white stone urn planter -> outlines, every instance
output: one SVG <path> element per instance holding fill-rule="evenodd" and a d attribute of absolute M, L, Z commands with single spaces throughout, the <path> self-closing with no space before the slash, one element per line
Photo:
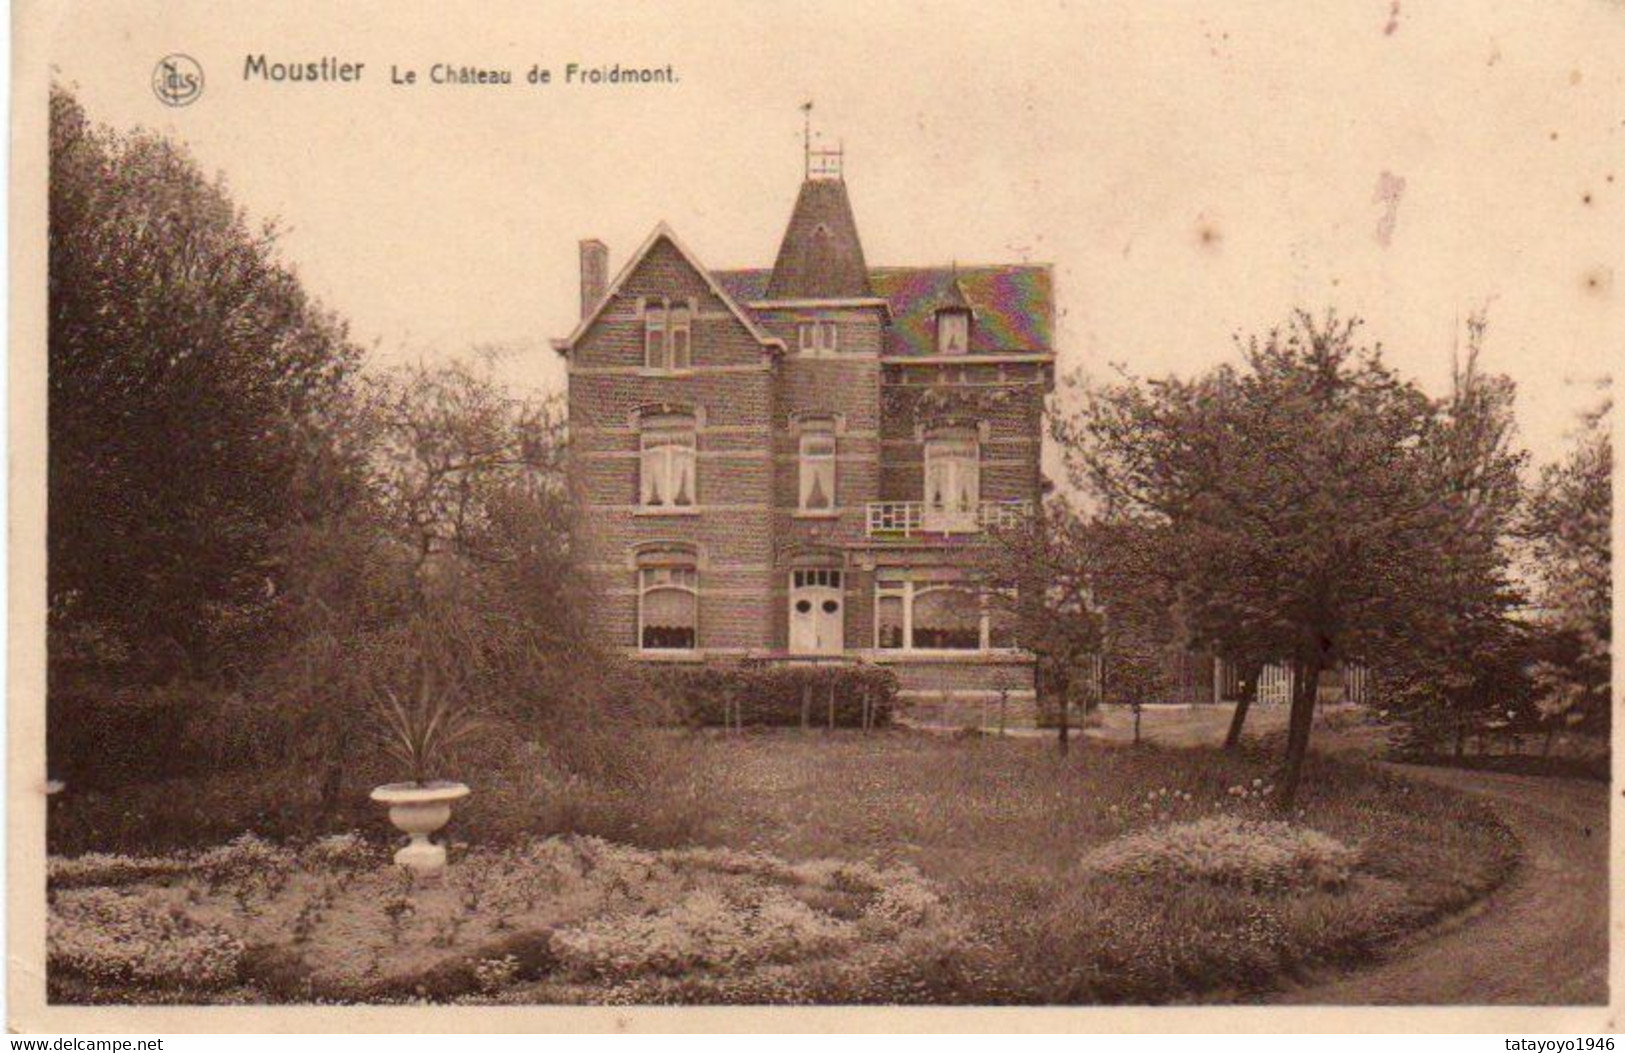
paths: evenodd
<path fill-rule="evenodd" d="M 448 781 L 432 781 L 425 783 L 405 782 L 388 784 L 375 788 L 370 795 L 371 799 L 388 806 L 390 821 L 400 830 L 410 835 L 411 841 L 395 853 L 394 862 L 424 877 L 437 875 L 445 869 L 447 855 L 444 846 L 430 842 L 429 835 L 443 827 L 449 820 L 454 802 L 468 795 L 471 791 L 465 784 Z"/>

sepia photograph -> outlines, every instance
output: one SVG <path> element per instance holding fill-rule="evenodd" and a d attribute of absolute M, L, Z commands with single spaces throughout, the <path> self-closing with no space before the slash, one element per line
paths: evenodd
<path fill-rule="evenodd" d="M 29 1033 L 327 1030 L 416 1030 L 1028 1030 L 1611 1032 L 1613 380 L 1625 332 L 1615 283 L 1625 231 L 1625 8 L 1616 3 L 854 3 L 252 4 L 25 1 L 17 7 L 13 89 L 8 1026 Z M 996 1025 L 903 1010 L 1020 1009 Z M 675 1008 L 749 1008 L 747 1017 L 655 1015 Z"/>

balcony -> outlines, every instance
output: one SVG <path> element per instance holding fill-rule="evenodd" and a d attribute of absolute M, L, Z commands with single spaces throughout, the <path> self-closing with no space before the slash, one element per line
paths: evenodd
<path fill-rule="evenodd" d="M 867 505 L 867 535 L 871 538 L 888 540 L 973 534 L 1017 526 L 1032 514 L 1033 504 L 1030 500 L 981 501 L 974 510 L 928 508 L 924 502 L 872 502 Z"/>

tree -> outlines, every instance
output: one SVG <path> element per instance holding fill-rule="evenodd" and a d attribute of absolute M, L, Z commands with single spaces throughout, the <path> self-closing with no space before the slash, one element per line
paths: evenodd
<path fill-rule="evenodd" d="M 1079 414 L 1057 422 L 1056 431 L 1075 482 L 1094 492 L 1106 521 L 1141 518 L 1157 526 L 1156 557 L 1175 587 L 1178 626 L 1187 646 L 1291 662 L 1295 676 L 1282 786 L 1283 806 L 1295 799 L 1307 750 L 1320 674 L 1338 663 L 1382 653 L 1412 633 L 1438 629 L 1427 577 L 1449 540 L 1449 518 L 1433 498 L 1426 450 L 1435 432 L 1434 405 L 1419 389 L 1395 376 L 1376 349 L 1356 346 L 1357 320 L 1317 319 L 1299 311 L 1286 329 L 1238 342 L 1244 368 L 1220 367 L 1193 380 L 1121 381 L 1094 391 Z"/>
<path fill-rule="evenodd" d="M 1058 750 L 1068 752 L 1071 725 L 1070 701 L 1075 689 L 1077 672 L 1088 657 L 1099 652 L 1100 621 L 1092 600 L 1091 579 L 1097 549 L 1085 521 L 1065 498 L 1055 497 L 1044 503 L 1032 517 L 992 532 L 973 565 L 980 590 L 1003 616 L 1013 619 L 1019 644 L 1035 655 L 1035 691 L 1040 712 L 1054 711 L 1058 719 Z"/>
<path fill-rule="evenodd" d="M 587 631 L 569 547 L 572 507 L 564 480 L 562 407 L 557 399 L 521 399 L 465 366 L 405 368 L 367 380 L 354 425 L 368 452 L 369 498 L 342 516 L 316 523 L 292 542 L 294 572 L 279 604 L 279 658 L 258 685 L 258 696 L 281 717 L 280 751 L 323 772 L 322 801 L 335 804 L 354 760 L 372 747 L 376 722 L 368 700 L 383 695 L 411 698 L 424 687 L 414 679 L 432 671 L 437 691 L 458 693 L 490 718 L 505 719 L 578 765 L 627 769 L 633 761 L 619 741 L 632 692 L 617 692 L 615 670 Z"/>
<path fill-rule="evenodd" d="M 1540 627 L 1544 632 L 1543 656 L 1532 672 L 1541 692 L 1538 704 L 1550 727 L 1558 725 L 1606 736 L 1610 729 L 1611 640 L 1611 576 L 1612 453 L 1608 415 L 1611 405 L 1607 403 L 1586 417 L 1577 444 L 1563 462 L 1545 467 L 1530 503 L 1527 529 L 1539 574 Z"/>
<path fill-rule="evenodd" d="M 1524 600 L 1511 581 L 1511 539 L 1522 496 L 1520 476 L 1526 456 L 1514 447 L 1514 386 L 1508 377 L 1484 374 L 1479 365 L 1487 319 L 1481 310 L 1467 320 L 1467 355 L 1453 364 L 1451 392 L 1439 404 L 1433 437 L 1425 449 L 1433 490 L 1451 526 L 1451 536 L 1429 570 L 1437 597 L 1435 630 L 1402 641 L 1385 654 L 1381 673 L 1388 710 L 1403 730 L 1401 748 L 1432 753 L 1443 736 L 1449 736 L 1459 757 L 1470 729 L 1516 721 L 1528 705 L 1528 684 L 1523 672 L 1524 632 L 1514 617 Z"/>
<path fill-rule="evenodd" d="M 282 530 L 321 512 L 309 499 L 329 487 L 311 485 L 328 410 L 344 400 L 359 354 L 339 321 L 309 301 L 293 271 L 276 259 L 274 227 L 252 232 L 219 181 L 207 181 L 186 152 L 151 132 L 123 134 L 93 126 L 69 91 L 53 86 L 50 105 L 48 581 L 53 651 L 59 658 L 83 653 L 86 640 L 121 667 L 121 679 L 219 671 L 256 654 L 244 641 L 267 615 L 282 572 L 276 551 Z"/>

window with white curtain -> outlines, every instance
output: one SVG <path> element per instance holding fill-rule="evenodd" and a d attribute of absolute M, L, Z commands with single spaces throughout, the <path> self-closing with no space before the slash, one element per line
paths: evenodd
<path fill-rule="evenodd" d="M 803 422 L 799 443 L 799 508 L 804 511 L 828 511 L 836 508 L 836 439 L 833 420 L 810 420 Z"/>
<path fill-rule="evenodd" d="M 927 513 L 974 518 L 979 504 L 979 443 L 971 433 L 950 433 L 927 439 L 924 452 L 925 468 L 925 507 Z"/>
<path fill-rule="evenodd" d="M 640 505 L 646 509 L 688 509 L 696 506 L 696 431 L 694 417 L 686 415 L 664 415 L 644 418 L 640 428 Z"/>
<path fill-rule="evenodd" d="M 958 355 L 968 352 L 970 316 L 969 312 L 957 309 L 950 309 L 937 312 L 938 353 L 949 355 Z"/>
<path fill-rule="evenodd" d="M 697 571 L 692 563 L 673 562 L 668 564 L 645 566 L 639 568 L 639 648 L 648 651 L 692 650 L 697 647 L 698 587 Z"/>

